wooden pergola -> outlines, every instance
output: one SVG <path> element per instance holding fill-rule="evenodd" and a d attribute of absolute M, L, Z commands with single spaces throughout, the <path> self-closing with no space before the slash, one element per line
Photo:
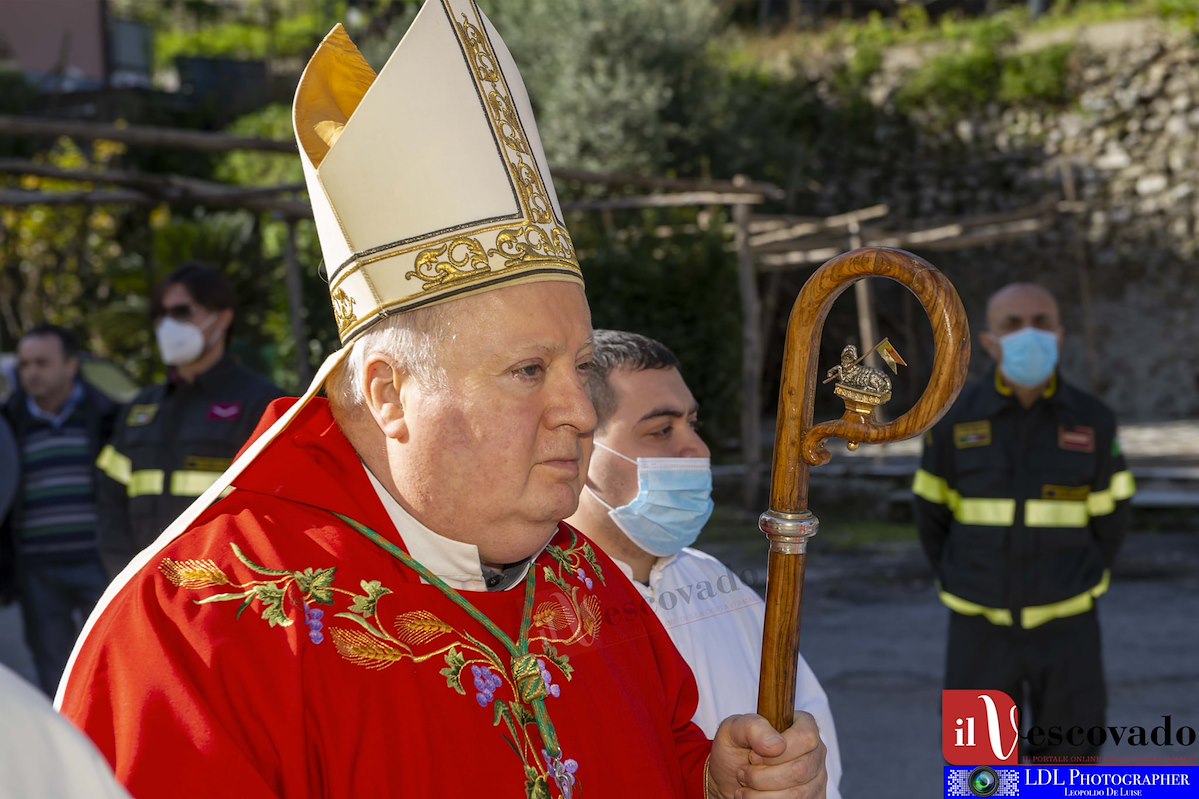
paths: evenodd
<path fill-rule="evenodd" d="M 765 335 L 778 310 L 780 275 L 790 270 L 810 269 L 848 249 L 870 245 L 942 251 L 992 244 L 1041 232 L 1053 226 L 1059 211 L 1077 209 L 1050 196 L 1035 205 L 1000 214 L 978 215 L 896 230 L 884 224 L 891 211 L 886 205 L 876 205 L 822 218 L 754 214 L 756 206 L 785 199 L 782 188 L 739 176 L 730 181 L 687 180 L 604 174 L 555 168 L 553 178 L 623 190 L 644 190 L 643 194 L 567 203 L 563 210 L 572 213 L 678 207 L 730 207 L 732 220 L 728 228 L 736 258 L 742 321 L 742 398 L 740 429 L 744 504 L 753 506 L 765 465 L 761 427 Z M 292 333 L 298 344 L 304 340 L 301 270 L 296 243 L 296 224 L 312 215 L 302 183 L 248 188 L 173 175 L 112 171 L 66 170 L 27 160 L 0 159 L 0 175 L 43 177 L 81 185 L 78 189 L 59 191 L 0 189 L 0 207 L 116 205 L 197 207 L 267 213 L 287 224 L 285 255 Z M 109 141 L 140 147 L 222 153 L 236 150 L 295 154 L 296 143 L 187 130 L 0 116 L 0 135 L 15 137 L 67 137 L 80 142 Z M 864 347 L 877 339 L 877 325 L 870 282 L 860 281 L 854 286 L 860 336 Z M 304 383 L 312 377 L 305 346 L 297 346 L 297 368 Z M 658 235 L 687 235 L 687 229 L 659 228 Z"/>

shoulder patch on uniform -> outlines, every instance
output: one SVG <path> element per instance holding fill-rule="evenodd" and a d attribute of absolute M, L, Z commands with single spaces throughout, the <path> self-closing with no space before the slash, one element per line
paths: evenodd
<path fill-rule="evenodd" d="M 1084 426 L 1073 427 L 1062 425 L 1059 429 L 1059 448 L 1064 450 L 1089 453 L 1094 452 L 1095 444 L 1095 433 L 1093 428 Z"/>
<path fill-rule="evenodd" d="M 953 430 L 955 447 L 959 449 L 989 446 L 992 442 L 992 431 L 990 419 L 971 422 L 954 424 Z"/>
<path fill-rule="evenodd" d="M 1118 457 L 1122 455 L 1122 449 L 1118 439 L 1113 439 L 1111 453 L 1113 457 Z"/>
<path fill-rule="evenodd" d="M 136 404 L 131 406 L 127 416 L 126 423 L 130 427 L 145 426 L 151 424 L 155 417 L 159 407 L 157 404 Z"/>

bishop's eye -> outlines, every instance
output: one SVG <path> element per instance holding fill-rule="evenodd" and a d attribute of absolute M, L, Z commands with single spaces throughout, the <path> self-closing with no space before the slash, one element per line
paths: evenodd
<path fill-rule="evenodd" d="M 512 371 L 516 376 L 527 379 L 538 379 L 544 374 L 545 370 L 544 366 L 540 364 L 527 364 L 516 368 Z"/>

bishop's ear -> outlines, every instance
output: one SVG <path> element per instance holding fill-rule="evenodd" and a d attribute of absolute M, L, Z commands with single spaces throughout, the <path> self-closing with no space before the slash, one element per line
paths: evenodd
<path fill-rule="evenodd" d="M 407 434 L 406 424 L 401 396 L 401 390 L 407 375 L 392 362 L 382 356 L 377 355 L 369 358 L 366 364 L 364 377 L 366 403 L 377 425 L 387 437 L 403 441 Z"/>

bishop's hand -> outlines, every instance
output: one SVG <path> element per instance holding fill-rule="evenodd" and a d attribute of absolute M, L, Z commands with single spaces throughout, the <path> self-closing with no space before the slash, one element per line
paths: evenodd
<path fill-rule="evenodd" d="M 826 749 L 820 738 L 816 722 L 810 714 L 797 711 L 792 727 L 779 734 L 764 717 L 755 714 L 735 715 L 724 720 L 716 732 L 708 767 L 706 791 L 708 797 L 727 799 L 821 799 L 825 797 L 828 778 L 825 763 Z"/>

